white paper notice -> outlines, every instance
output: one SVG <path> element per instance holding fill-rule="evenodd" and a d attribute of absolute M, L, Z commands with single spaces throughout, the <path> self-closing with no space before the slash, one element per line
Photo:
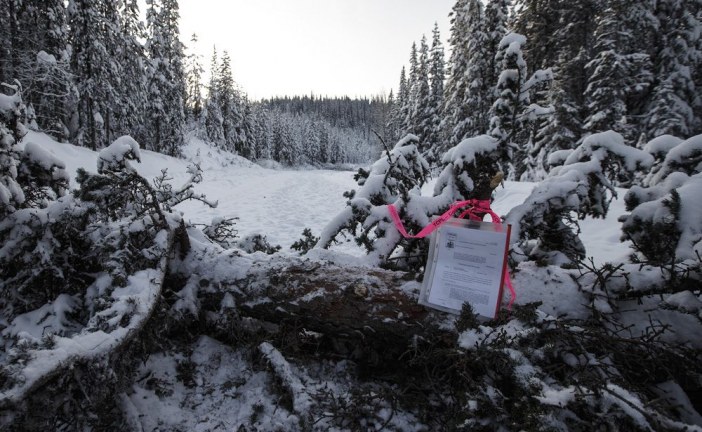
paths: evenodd
<path fill-rule="evenodd" d="M 455 222 L 446 223 L 438 229 L 432 242 L 433 252 L 430 256 L 431 261 L 427 266 L 427 275 L 430 279 L 425 281 L 426 292 L 423 302 L 429 306 L 434 306 L 454 312 L 460 312 L 464 301 L 472 305 L 474 312 L 482 316 L 491 318 L 495 317 L 500 302 L 506 249 L 508 242 L 509 229 L 497 229 L 494 225 L 486 223 L 472 224 L 476 227 L 470 228 L 466 224 Z"/>

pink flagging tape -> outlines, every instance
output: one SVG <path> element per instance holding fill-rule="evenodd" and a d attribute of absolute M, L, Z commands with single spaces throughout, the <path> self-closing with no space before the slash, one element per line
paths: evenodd
<path fill-rule="evenodd" d="M 404 238 L 425 238 L 447 221 L 460 209 L 468 206 L 470 207 L 460 214 L 459 218 L 464 218 L 467 216 L 472 220 L 481 221 L 484 214 L 489 214 L 494 224 L 501 228 L 501 219 L 490 207 L 490 201 L 486 200 L 470 199 L 472 200 L 460 201 L 455 203 L 445 212 L 435 220 L 414 235 L 408 234 L 394 204 L 388 204 L 388 210 L 396 228 Z M 507 309 L 511 311 L 513 303 L 516 299 L 516 292 L 512 284 L 508 271 L 505 271 L 504 284 L 508 287 L 510 294 L 510 298 Z"/>

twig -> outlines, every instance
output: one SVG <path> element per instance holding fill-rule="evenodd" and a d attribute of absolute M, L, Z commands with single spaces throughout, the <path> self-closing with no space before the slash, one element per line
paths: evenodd
<path fill-rule="evenodd" d="M 382 144 L 385 150 L 388 157 L 388 160 L 391 165 L 393 164 L 390 153 L 390 150 L 383 138 L 373 129 L 370 130 L 378 137 L 378 138 Z"/>

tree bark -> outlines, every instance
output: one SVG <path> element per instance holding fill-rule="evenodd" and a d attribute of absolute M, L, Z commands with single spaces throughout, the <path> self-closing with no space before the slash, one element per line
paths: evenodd
<path fill-rule="evenodd" d="M 345 267 L 328 264 L 294 262 L 283 268 L 274 268 L 264 273 L 250 276 L 243 287 L 244 294 L 239 298 L 238 312 L 241 316 L 285 327 L 289 336 L 313 345 L 315 350 L 337 357 L 348 358 L 368 367 L 393 367 L 393 363 L 422 344 L 446 347 L 455 345 L 456 332 L 453 326 L 454 316 L 425 308 L 417 303 L 420 285 L 403 273 L 376 269 Z"/>

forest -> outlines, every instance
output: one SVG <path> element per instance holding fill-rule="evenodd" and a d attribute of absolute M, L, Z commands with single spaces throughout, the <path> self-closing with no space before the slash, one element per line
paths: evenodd
<path fill-rule="evenodd" d="M 229 52 L 213 49 L 207 83 L 202 59 L 182 40 L 178 0 L 123 0 L 0 0 L 0 309 L 0 424 L 3 430 L 227 430 L 702 431 L 702 85 L 702 0 L 455 0 L 446 48 L 437 26 L 408 46 L 409 58 L 390 94 L 352 98 L 320 95 L 284 95 L 254 102 L 236 82 Z M 409 232 L 416 233 L 447 211 L 456 217 L 478 210 L 477 200 L 504 207 L 499 223 L 511 228 L 507 256 L 510 287 L 495 318 L 476 315 L 468 302 L 456 316 L 417 304 L 427 264 L 428 240 L 403 236 L 389 212 L 391 206 Z M 353 182 L 323 226 L 306 225 L 301 238 L 284 250 L 271 236 L 273 225 L 289 222 L 293 208 L 273 223 L 261 217 L 261 233 L 239 235 L 238 217 L 218 213 L 212 194 L 248 175 L 261 179 L 260 197 L 238 204 L 243 210 L 266 205 L 266 180 L 282 171 L 343 171 Z M 614 224 L 624 253 L 604 263 L 590 250 L 581 225 L 594 219 L 604 228 Z M 193 204 L 213 214 L 208 223 L 192 222 Z M 525 191 L 518 202 L 509 202 L 509 189 Z M 328 186 L 313 184 L 300 201 Z M 619 202 L 624 209 L 613 221 L 610 212 Z"/>

